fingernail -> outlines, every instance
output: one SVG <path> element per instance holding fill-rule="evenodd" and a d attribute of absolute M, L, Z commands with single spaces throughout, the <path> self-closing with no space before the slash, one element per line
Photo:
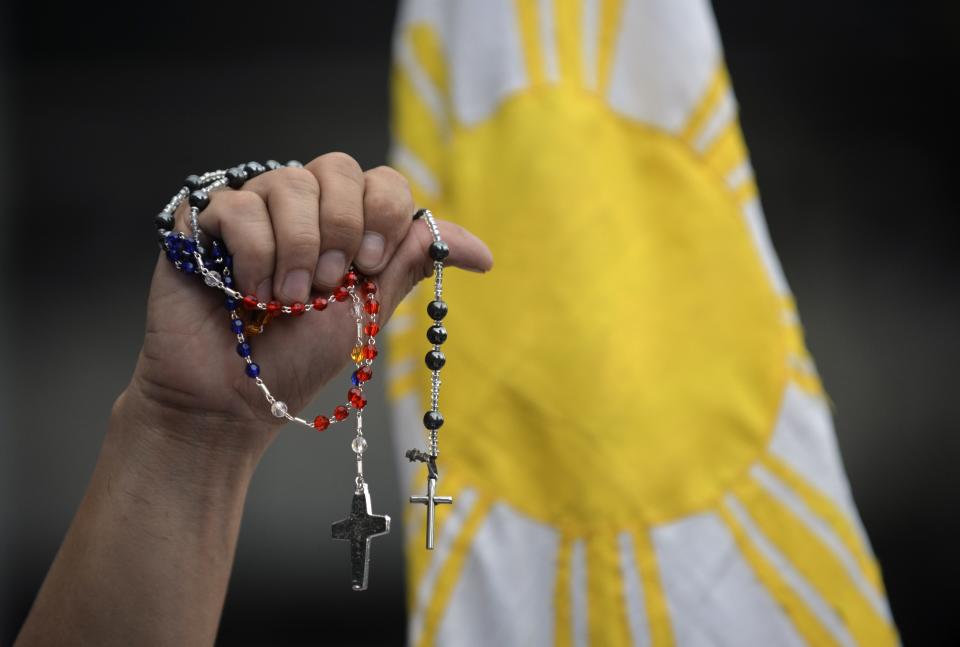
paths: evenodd
<path fill-rule="evenodd" d="M 384 238 L 381 234 L 374 232 L 367 232 L 363 236 L 355 261 L 359 264 L 369 268 L 376 267 L 381 261 L 383 256 L 385 244 Z"/>
<path fill-rule="evenodd" d="M 282 288 L 282 292 L 285 297 L 290 300 L 304 300 L 309 293 L 311 282 L 312 282 L 310 273 L 306 270 L 293 270 L 287 274 L 283 281 Z"/>
<path fill-rule="evenodd" d="M 321 255 L 318 261 L 315 275 L 318 282 L 326 286 L 334 286 L 338 284 L 345 274 L 346 266 L 346 259 L 344 253 L 338 250 L 328 250 Z"/>
<path fill-rule="evenodd" d="M 258 285 L 255 293 L 257 298 L 262 302 L 271 300 L 272 294 L 272 279 L 266 279 Z"/>

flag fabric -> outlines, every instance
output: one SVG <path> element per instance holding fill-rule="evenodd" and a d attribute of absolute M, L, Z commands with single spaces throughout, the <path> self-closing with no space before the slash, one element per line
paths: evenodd
<path fill-rule="evenodd" d="M 423 550 L 424 510 L 411 505 L 406 518 L 410 645 L 653 645 L 890 645 L 898 642 L 879 571 L 854 505 L 835 441 L 829 405 L 805 343 L 796 307 L 769 238 L 712 12 L 707 0 L 408 0 L 401 5 L 394 41 L 392 163 L 409 177 L 418 204 L 479 234 L 493 249 L 496 267 L 486 276 L 447 272 L 448 339 L 440 407 L 448 422 L 440 432 L 440 494 L 454 496 L 454 505 L 438 508 L 437 548 Z M 427 286 L 405 301 L 389 325 L 389 390 L 398 445 L 422 448 L 428 373 L 424 368 Z M 422 464 L 402 467 L 404 486 L 421 495 L 425 480 Z"/>

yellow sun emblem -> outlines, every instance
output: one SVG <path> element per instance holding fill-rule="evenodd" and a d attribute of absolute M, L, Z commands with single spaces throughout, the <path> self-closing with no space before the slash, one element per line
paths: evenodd
<path fill-rule="evenodd" d="M 783 431 L 786 411 L 825 410 L 822 389 L 804 345 L 798 317 L 767 238 L 725 68 L 714 59 L 682 121 L 671 127 L 668 110 L 654 105 L 650 121 L 630 114 L 630 94 L 617 86 L 629 82 L 631 45 L 616 40 L 644 17 L 635 3 L 476 3 L 472 10 L 414 1 L 401 18 L 394 83 L 396 164 L 410 176 L 418 201 L 479 234 L 493 249 L 497 268 L 484 278 L 448 273 L 449 335 L 441 408 L 450 422 L 441 432 L 442 490 L 456 499 L 455 509 L 441 511 L 440 545 L 434 554 L 422 551 L 420 516 L 407 518 L 414 531 L 410 552 L 411 638 L 415 644 L 443 643 L 472 626 L 491 633 L 476 644 L 682 644 L 697 587 L 676 571 L 687 556 L 704 571 L 725 568 L 743 581 L 723 584 L 748 607 L 737 611 L 725 600 L 718 614 L 769 615 L 753 634 L 786 643 L 890 645 L 895 639 L 879 576 L 843 485 L 832 488 L 807 477 L 816 459 L 839 471 L 831 445 L 805 463 L 792 464 L 782 446 L 804 430 Z M 401 442 L 411 442 L 426 373 L 419 366 L 426 317 L 404 304 L 392 322 L 390 395 L 398 411 Z M 523 604 L 528 623 L 507 620 L 514 599 Z M 474 44 L 457 44 L 457 31 L 470 27 Z M 713 565 L 717 549 L 737 556 Z"/>

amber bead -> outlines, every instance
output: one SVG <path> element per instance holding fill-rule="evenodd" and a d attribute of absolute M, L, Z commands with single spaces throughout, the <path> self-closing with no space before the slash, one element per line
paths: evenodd
<path fill-rule="evenodd" d="M 363 351 L 363 347 L 357 344 L 352 350 L 351 355 L 351 359 L 356 363 L 361 362 L 364 357 Z"/>

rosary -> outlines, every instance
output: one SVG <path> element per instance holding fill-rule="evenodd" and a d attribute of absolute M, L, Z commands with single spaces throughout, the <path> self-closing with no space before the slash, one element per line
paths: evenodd
<path fill-rule="evenodd" d="M 155 218 L 161 250 L 177 270 L 200 277 L 207 286 L 224 292 L 230 332 L 236 337 L 236 351 L 243 363 L 244 370 L 263 394 L 272 415 L 321 432 L 347 419 L 354 411 L 355 433 L 350 446 L 355 456 L 356 472 L 349 516 L 332 524 L 332 539 L 349 541 L 353 591 L 367 589 L 371 539 L 390 532 L 390 516 L 372 514 L 369 488 L 363 473 L 363 457 L 368 445 L 363 433 L 362 413 L 367 404 L 363 387 L 374 376 L 372 367 L 377 354 L 376 337 L 380 329 L 377 317 L 380 308 L 375 281 L 350 268 L 337 289 L 325 296 L 316 296 L 304 303 L 283 304 L 277 301 L 261 302 L 252 294 L 245 295 L 235 289 L 232 275 L 233 259 L 221 240 L 211 240 L 207 246 L 202 245 L 198 214 L 209 205 L 211 192 L 224 188 L 239 189 L 249 179 L 284 165 L 270 159 L 264 164 L 251 162 L 229 169 L 187 176 L 183 186 Z M 273 395 L 262 378 L 260 366 L 253 361 L 250 339 L 262 333 L 270 319 L 283 316 L 298 317 L 310 312 L 323 312 L 330 304 L 350 303 L 356 327 L 356 341 L 350 356 L 355 365 L 346 401 L 335 407 L 330 416 L 317 415 L 312 422 L 291 414 L 286 403 Z M 445 421 L 439 410 L 440 371 L 447 360 L 440 347 L 448 337 L 442 322 L 448 311 L 442 297 L 444 260 L 450 253 L 429 210 L 421 209 L 412 218 L 424 221 L 434 239 L 428 250 L 434 266 L 434 299 L 426 306 L 433 323 L 426 332 L 432 348 L 425 356 L 425 364 L 431 372 L 430 410 L 422 418 L 429 437 L 426 451 L 411 449 L 405 453 L 408 460 L 426 463 L 428 475 L 426 495 L 409 497 L 411 502 L 426 506 L 426 549 L 434 549 L 435 505 L 453 503 L 453 498 L 436 495 L 439 429 Z M 189 234 L 174 231 L 174 212 L 186 200 L 189 206 Z M 301 166 L 300 162 L 290 161 L 285 166 Z"/>

